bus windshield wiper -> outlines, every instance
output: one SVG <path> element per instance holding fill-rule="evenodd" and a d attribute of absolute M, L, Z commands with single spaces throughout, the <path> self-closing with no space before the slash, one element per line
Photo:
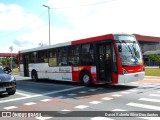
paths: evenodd
<path fill-rule="evenodd" d="M 130 46 L 128 45 L 127 44 L 123 39 L 122 43 L 126 44 L 123 46 L 127 47 L 125 48 L 128 49 L 128 50 L 131 54 L 134 59 L 135 56 Z"/>

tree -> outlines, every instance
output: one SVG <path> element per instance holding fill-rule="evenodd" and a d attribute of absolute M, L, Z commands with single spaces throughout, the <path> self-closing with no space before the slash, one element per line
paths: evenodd
<path fill-rule="evenodd" d="M 2 62 L 3 66 L 10 66 L 10 59 L 8 58 L 2 58 Z"/>
<path fill-rule="evenodd" d="M 15 68 L 18 66 L 18 58 L 16 57 L 10 58 L 8 57 L 6 58 L 2 58 L 1 62 L 3 66 L 10 66 L 11 64 L 11 60 L 12 58 L 12 67 Z"/>
<path fill-rule="evenodd" d="M 13 57 L 13 68 L 16 68 L 18 65 L 18 57 Z"/>
<path fill-rule="evenodd" d="M 152 60 L 156 61 L 158 64 L 160 69 L 160 54 L 152 54 L 147 56 Z"/>

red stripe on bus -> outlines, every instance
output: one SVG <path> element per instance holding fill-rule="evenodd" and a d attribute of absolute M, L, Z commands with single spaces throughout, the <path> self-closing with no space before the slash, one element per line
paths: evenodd
<path fill-rule="evenodd" d="M 105 35 L 94 37 L 84 39 L 73 41 L 71 43 L 72 45 L 81 44 L 94 42 L 108 39 L 114 39 L 114 38 L 113 34 L 107 34 L 109 35 Z"/>

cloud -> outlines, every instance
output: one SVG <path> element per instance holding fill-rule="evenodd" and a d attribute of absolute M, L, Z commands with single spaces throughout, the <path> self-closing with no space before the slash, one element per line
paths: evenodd
<path fill-rule="evenodd" d="M 159 17 L 157 17 L 158 9 L 158 1 L 156 0 L 152 3 L 152 1 L 148 0 L 149 1 L 141 0 L 142 1 L 136 0 L 132 1 L 124 0 L 112 0 L 114 1 L 107 2 L 103 4 L 99 4 L 85 7 L 80 7 L 61 9 L 53 9 L 51 12 L 53 11 L 55 16 L 53 17 L 56 17 L 56 15 L 60 15 L 65 16 L 66 19 L 63 19 L 62 22 L 68 21 L 67 22 L 68 24 L 61 27 L 56 26 L 51 26 L 51 44 L 61 43 L 64 42 L 95 36 L 111 33 L 127 33 L 131 34 L 135 33 L 147 35 L 151 35 L 155 36 L 159 34 L 160 34 L 158 30 L 153 32 L 154 27 L 158 25 L 155 24 L 159 22 Z M 48 44 L 48 26 L 44 27 L 40 28 L 42 29 L 31 31 L 33 32 L 23 34 L 19 38 L 19 40 L 24 41 L 33 41 L 31 46 L 30 44 L 30 48 L 38 46 L 39 43 Z M 68 7 L 73 6 L 82 5 L 100 2 L 97 0 L 92 0 L 88 1 L 84 0 L 80 1 L 70 0 L 66 2 L 65 0 L 58 1 L 56 0 L 50 0 L 48 4 L 52 8 L 62 8 L 68 6 Z M 148 9 L 152 4 L 153 8 L 154 9 Z M 150 24 L 150 21 L 155 21 L 155 23 Z M 146 27 L 150 28 L 152 29 L 146 29 Z M 67 26 L 72 26 L 72 28 L 71 28 Z M 152 18 L 156 18 L 155 20 Z"/>
<path fill-rule="evenodd" d="M 42 34 L 46 32 L 38 32 L 45 30 L 44 27 L 45 23 L 44 20 L 39 17 L 39 15 L 30 13 L 26 13 L 25 9 L 22 7 L 18 5 L 14 4 L 5 5 L 0 3 L 0 32 L 1 44 L 3 44 L 3 46 L 1 46 L 1 52 L 6 52 L 8 51 L 8 47 L 9 45 L 13 45 L 14 47 L 14 51 L 16 52 L 22 49 L 33 47 L 39 43 L 37 38 L 44 38 Z M 37 40 L 37 44 L 36 42 Z"/>
<path fill-rule="evenodd" d="M 67 1 L 63 0 L 59 1 L 55 0 L 50 0 L 48 4 L 52 7 L 55 8 L 63 8 L 64 6 L 64 9 L 57 9 L 53 10 L 55 11 L 62 14 L 67 17 L 70 24 L 71 25 L 75 28 L 75 31 L 81 35 L 88 34 L 88 36 L 92 35 L 94 36 L 95 35 L 107 33 L 119 33 L 123 32 L 128 33 L 135 33 L 147 35 L 159 36 L 160 32 L 154 29 L 160 27 L 160 25 L 158 21 L 160 21 L 160 17 L 158 16 L 160 9 L 159 5 L 160 1 L 158 0 L 127 0 L 109 0 L 103 4 L 91 5 L 83 7 L 79 7 L 67 8 L 68 7 L 80 5 L 84 5 L 88 4 L 102 2 L 98 0 L 87 0 L 89 1 L 84 0 L 80 1 L 70 0 Z"/>
<path fill-rule="evenodd" d="M 32 42 L 27 40 L 26 41 L 22 40 L 24 41 L 18 40 L 14 40 L 13 42 L 16 46 L 20 47 L 24 47 L 29 46 L 34 44 Z"/>
<path fill-rule="evenodd" d="M 0 20 L 1 20 L 0 25 L 0 27 L 1 25 L 0 30 L 18 30 L 23 27 L 31 29 L 34 29 L 44 24 L 44 21 L 42 19 L 38 19 L 38 16 L 37 15 L 25 13 L 24 9 L 20 6 L 15 4 L 8 5 L 0 4 Z M 36 20 L 37 21 L 33 23 L 35 24 L 30 24 L 34 21 L 32 20 Z"/>

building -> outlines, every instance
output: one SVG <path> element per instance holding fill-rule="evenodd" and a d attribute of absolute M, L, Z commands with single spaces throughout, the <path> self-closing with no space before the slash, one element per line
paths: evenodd
<path fill-rule="evenodd" d="M 160 37 L 158 37 L 146 36 L 137 34 L 133 34 L 139 42 L 139 43 L 141 47 L 142 52 L 144 56 L 144 61 L 146 66 L 158 66 L 158 65 L 155 61 L 151 60 L 148 58 L 147 59 L 147 55 L 152 54 L 160 54 Z"/>
<path fill-rule="evenodd" d="M 12 57 L 17 57 L 18 53 L 0 53 L 0 67 L 1 69 L 3 65 L 2 64 L 2 60 L 3 58 Z M 12 66 L 12 64 L 10 65 Z M 11 67 L 11 68 L 12 68 L 13 67 Z"/>
<path fill-rule="evenodd" d="M 0 53 L 0 57 L 16 57 L 18 54 L 19 53 Z"/>

